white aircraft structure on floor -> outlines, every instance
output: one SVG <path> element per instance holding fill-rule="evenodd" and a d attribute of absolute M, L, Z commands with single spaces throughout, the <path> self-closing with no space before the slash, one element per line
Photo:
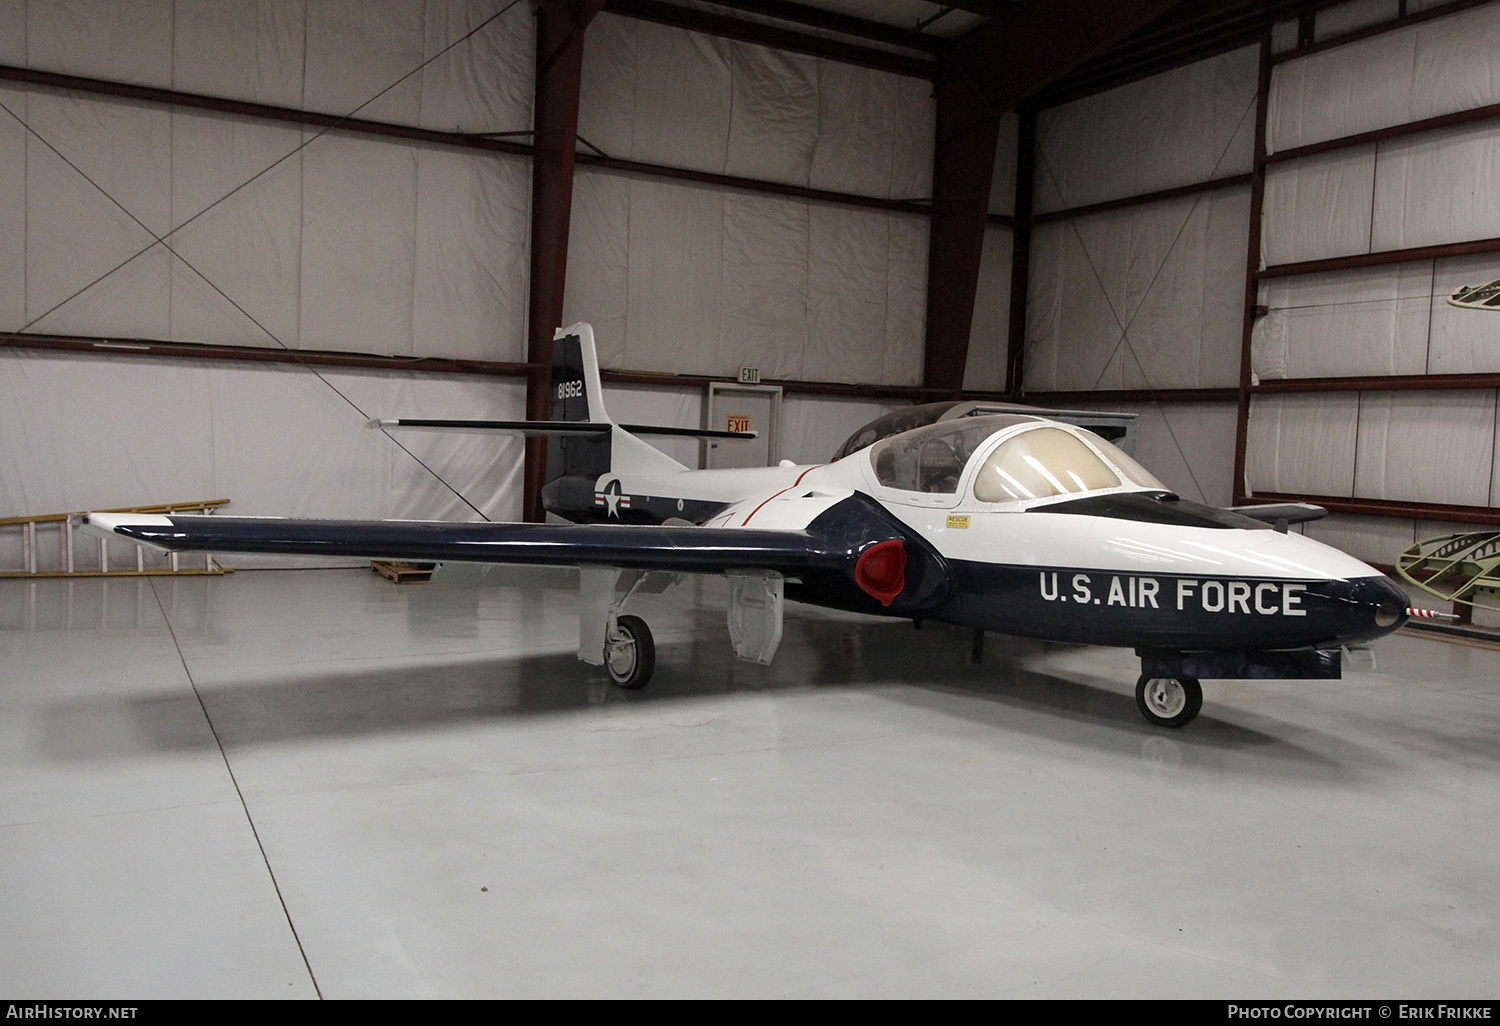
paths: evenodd
<path fill-rule="evenodd" d="M 873 424 L 850 440 L 861 447 L 826 465 L 690 470 L 638 438 L 638 433 L 735 436 L 731 433 L 623 426 L 612 421 L 604 408 L 592 328 L 579 323 L 556 333 L 551 420 L 543 422 L 420 420 L 380 421 L 381 427 L 495 430 L 550 435 L 545 508 L 568 523 L 360 521 L 89 513 L 85 529 L 169 551 L 305 554 L 446 562 L 571 565 L 580 568 L 580 660 L 601 665 L 621 688 L 642 688 L 653 673 L 656 649 L 646 622 L 623 611 L 632 594 L 660 591 L 684 574 L 723 574 L 729 580 L 728 629 L 738 657 L 769 665 L 780 642 L 785 599 L 840 609 L 1059 641 L 1134 648 L 1143 665 L 1135 696 L 1141 712 L 1152 724 L 1179 728 L 1199 714 L 1202 678 L 1339 678 L 1341 647 L 1387 635 L 1408 619 L 1406 595 L 1375 568 L 1285 528 L 1323 512 L 1301 505 L 1220 509 L 1180 498 L 1120 449 L 1082 427 L 1021 412 L 940 418 L 948 407 L 935 405 L 931 423 L 903 431 L 910 418 Z"/>

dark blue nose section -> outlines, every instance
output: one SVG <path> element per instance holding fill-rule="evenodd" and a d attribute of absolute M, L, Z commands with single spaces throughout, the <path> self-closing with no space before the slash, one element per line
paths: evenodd
<path fill-rule="evenodd" d="M 1343 597 L 1344 610 L 1340 617 L 1339 640 L 1343 642 L 1370 640 L 1393 632 L 1406 623 L 1409 600 L 1404 590 L 1384 575 L 1357 579 L 1347 582 L 1347 591 Z"/>

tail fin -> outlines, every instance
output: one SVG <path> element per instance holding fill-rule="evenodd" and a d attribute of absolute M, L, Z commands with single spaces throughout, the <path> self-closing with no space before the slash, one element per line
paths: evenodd
<path fill-rule="evenodd" d="M 596 347 L 591 325 L 581 322 L 555 332 L 553 349 L 551 415 L 553 421 L 593 422 L 613 425 L 613 430 L 604 434 L 580 436 L 556 436 L 549 439 L 546 481 L 549 485 L 563 477 L 587 480 L 591 499 L 593 484 L 600 477 L 612 472 L 656 473 L 688 469 L 613 422 L 604 407 Z"/>
<path fill-rule="evenodd" d="M 582 421 L 600 423 L 612 423 L 604 407 L 597 355 L 592 329 L 589 324 L 581 322 L 555 332 L 553 348 L 551 419 L 555 421 Z"/>

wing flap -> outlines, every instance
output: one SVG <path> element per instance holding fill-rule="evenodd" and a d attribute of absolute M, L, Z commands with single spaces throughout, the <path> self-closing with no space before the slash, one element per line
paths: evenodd
<path fill-rule="evenodd" d="M 372 419 L 368 426 L 376 428 L 399 428 L 507 433 L 529 435 L 583 435 L 608 434 L 615 425 L 633 434 L 654 436 L 749 440 L 759 437 L 757 431 L 738 431 L 630 424 L 613 425 L 607 422 L 581 421 L 513 421 L 401 418 L 401 419 Z"/>

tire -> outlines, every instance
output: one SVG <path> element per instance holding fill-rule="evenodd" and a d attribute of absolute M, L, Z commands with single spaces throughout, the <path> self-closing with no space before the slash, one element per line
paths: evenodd
<path fill-rule="evenodd" d="M 1153 725 L 1171 728 L 1180 728 L 1195 719 L 1202 707 L 1202 689 L 1198 680 L 1191 678 L 1152 678 L 1142 675 L 1137 683 L 1136 698 L 1138 708 L 1145 719 Z"/>
<path fill-rule="evenodd" d="M 624 689 L 637 690 L 646 686 L 654 672 L 655 654 L 653 637 L 645 621 L 633 615 L 620 615 L 616 622 L 616 636 L 607 639 L 604 650 L 604 663 L 613 683 Z"/>

